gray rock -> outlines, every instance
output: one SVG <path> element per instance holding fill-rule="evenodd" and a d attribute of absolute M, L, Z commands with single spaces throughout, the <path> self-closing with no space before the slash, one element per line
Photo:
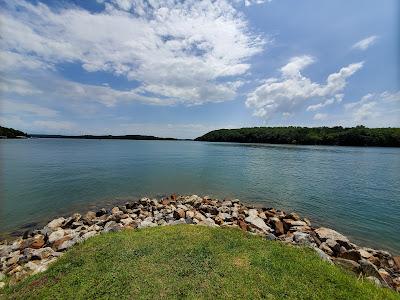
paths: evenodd
<path fill-rule="evenodd" d="M 367 260 L 363 259 L 362 258 L 359 262 L 360 266 L 360 269 L 365 276 L 374 276 L 372 277 L 380 278 L 380 275 L 378 270 L 376 266 Z"/>
<path fill-rule="evenodd" d="M 336 258 L 333 260 L 334 264 L 338 265 L 344 268 L 353 272 L 358 273 L 360 269 L 360 265 L 356 262 L 355 261 L 342 258 Z"/>
<path fill-rule="evenodd" d="M 264 232 L 268 232 L 272 231 L 270 227 L 267 225 L 265 223 L 263 219 L 259 217 L 254 215 L 254 213 L 250 213 L 250 211 L 254 211 L 258 212 L 255 210 L 249 210 L 249 217 L 245 218 L 245 221 L 251 224 L 257 228 Z"/>
<path fill-rule="evenodd" d="M 141 222 L 138 226 L 138 228 L 156 227 L 157 225 L 157 224 L 152 222 L 148 220 L 145 220 Z"/>
<path fill-rule="evenodd" d="M 293 237 L 294 242 L 298 244 L 309 245 L 310 245 L 312 241 L 310 235 L 308 233 L 300 232 L 294 232 Z"/>
<path fill-rule="evenodd" d="M 48 240 L 49 243 L 53 243 L 63 238 L 64 236 L 64 230 L 60 228 L 56 231 L 52 232 L 49 237 Z"/>
<path fill-rule="evenodd" d="M 266 239 L 269 240 L 276 240 L 277 238 L 275 235 L 271 233 L 267 233 L 266 235 Z"/>
<path fill-rule="evenodd" d="M 333 264 L 333 263 L 330 257 L 324 252 L 320 249 L 316 247 L 312 247 L 321 259 L 331 264 Z"/>
<path fill-rule="evenodd" d="M 32 260 L 40 260 L 45 259 L 49 257 L 54 255 L 55 251 L 52 248 L 48 247 L 44 247 L 46 248 L 37 249 L 33 251 L 31 255 L 32 255 Z"/>
<path fill-rule="evenodd" d="M 328 228 L 321 227 L 317 229 L 316 228 L 315 232 L 320 240 L 323 241 L 325 241 L 329 239 L 336 241 L 341 241 L 349 243 L 349 241 L 347 237 L 333 230 Z"/>
<path fill-rule="evenodd" d="M 57 228 L 62 226 L 65 220 L 65 218 L 61 217 L 56 219 L 55 219 L 48 223 L 47 226 L 49 228 L 52 230 L 58 229 Z"/>

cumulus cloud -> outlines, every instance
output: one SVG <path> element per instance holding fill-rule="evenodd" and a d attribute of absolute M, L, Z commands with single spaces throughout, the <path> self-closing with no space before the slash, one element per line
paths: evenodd
<path fill-rule="evenodd" d="M 368 37 L 361 40 L 355 43 L 352 47 L 353 49 L 364 50 L 368 49 L 371 46 L 375 43 L 378 37 L 379 36 L 374 35 L 369 37 Z"/>
<path fill-rule="evenodd" d="M 104 71 L 140 82 L 140 95 L 153 103 L 156 97 L 161 102 L 199 104 L 208 101 L 218 102 L 233 99 L 240 84 L 237 77 L 246 74 L 250 68 L 249 59 L 262 51 L 266 43 L 265 39 L 251 33 L 246 20 L 229 0 L 211 1 L 172 1 L 116 0 L 102 1 L 106 7 L 101 13 L 93 13 L 75 6 L 53 9 L 42 3 L 34 4 L 21 0 L 6 1 L 6 8 L 0 14 L 2 21 L 2 41 L 0 59 L 13 62 L 2 66 L 3 71 L 22 69 L 53 69 L 60 63 L 79 63 L 87 72 Z"/>
<path fill-rule="evenodd" d="M 351 76 L 363 66 L 363 62 L 354 63 L 340 69 L 338 72 L 330 74 L 327 78 L 325 85 L 315 82 L 301 74 L 301 71 L 315 61 L 313 57 L 306 55 L 291 58 L 287 64 L 280 69 L 281 78 L 268 78 L 259 86 L 253 91 L 247 95 L 246 106 L 253 109 L 255 116 L 263 117 L 267 119 L 272 117 L 276 113 L 286 113 L 290 114 L 302 108 L 305 103 L 313 99 L 321 99 L 324 101 L 318 105 L 309 107 L 309 110 L 316 110 L 322 107 L 333 103 L 342 99 L 341 93 L 344 89 L 347 83 L 347 79 Z M 334 100 L 329 100 L 332 96 Z"/>
<path fill-rule="evenodd" d="M 385 122 L 394 126 L 398 125 L 400 122 L 400 92 L 393 92 L 386 91 L 381 93 L 370 93 L 365 95 L 358 101 L 348 103 L 344 106 L 346 111 L 350 114 L 350 118 L 354 119 L 358 123 L 364 123 L 368 122 L 374 124 L 380 124 L 384 120 Z"/>

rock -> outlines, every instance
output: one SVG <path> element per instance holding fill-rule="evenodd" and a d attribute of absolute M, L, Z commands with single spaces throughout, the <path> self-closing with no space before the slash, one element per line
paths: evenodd
<path fill-rule="evenodd" d="M 298 214 L 294 212 L 291 213 L 286 216 L 286 218 L 291 219 L 296 221 L 300 221 L 301 220 Z"/>
<path fill-rule="evenodd" d="M 101 210 L 100 208 L 100 210 L 96 212 L 95 216 L 98 217 L 100 217 L 108 213 L 107 212 L 103 207 Z"/>
<path fill-rule="evenodd" d="M 44 236 L 40 234 L 33 236 L 33 240 L 29 246 L 29 247 L 34 249 L 38 249 L 44 246 L 45 243 Z"/>
<path fill-rule="evenodd" d="M 64 230 L 60 228 L 59 230 L 58 228 L 58 230 L 51 233 L 48 239 L 48 242 L 51 244 L 63 238 L 64 236 Z"/>
<path fill-rule="evenodd" d="M 293 237 L 294 242 L 296 242 L 298 244 L 308 245 L 311 244 L 311 239 L 309 234 L 308 233 L 300 232 L 294 232 Z"/>
<path fill-rule="evenodd" d="M 303 221 L 309 226 L 311 226 L 311 223 L 309 219 L 308 218 L 304 218 Z"/>
<path fill-rule="evenodd" d="M 284 228 L 284 226 L 282 222 L 279 218 L 276 217 L 272 217 L 270 220 L 275 231 L 278 236 L 283 234 L 285 233 Z"/>
<path fill-rule="evenodd" d="M 204 225 L 213 227 L 218 226 L 214 221 L 212 218 L 208 218 L 206 219 L 203 221 L 201 221 L 205 224 Z"/>
<path fill-rule="evenodd" d="M 319 247 L 320 249 L 330 256 L 333 256 L 334 253 L 330 247 L 324 242 L 320 244 Z"/>
<path fill-rule="evenodd" d="M 400 270 L 400 256 L 394 256 L 393 259 L 394 263 L 398 270 Z"/>
<path fill-rule="evenodd" d="M 117 207 L 114 207 L 111 209 L 111 213 L 114 215 L 115 215 L 123 212 Z"/>
<path fill-rule="evenodd" d="M 373 255 L 367 251 L 363 249 L 358 249 L 358 251 L 361 257 L 367 259 L 371 257 Z"/>
<path fill-rule="evenodd" d="M 283 219 L 283 223 L 286 230 L 289 230 L 291 227 L 296 226 L 307 226 L 307 224 L 306 223 L 302 221 L 298 221 L 290 219 Z"/>
<path fill-rule="evenodd" d="M 4 257 L 10 255 L 8 254 L 12 252 L 12 247 L 8 245 L 0 245 L 0 257 Z"/>
<path fill-rule="evenodd" d="M 156 227 L 157 225 L 157 224 L 147 220 L 145 220 L 141 222 L 138 226 L 138 228 Z"/>
<path fill-rule="evenodd" d="M 48 223 L 47 226 L 49 228 L 52 230 L 54 230 L 58 228 L 59 227 L 61 227 L 65 220 L 65 218 L 61 217 L 56 219 L 55 219 Z"/>
<path fill-rule="evenodd" d="M 90 211 L 86 213 L 84 217 L 86 220 L 91 221 L 96 218 L 96 213 L 92 211 Z"/>
<path fill-rule="evenodd" d="M 5 287 L 5 283 L 4 282 L 0 282 L 0 289 L 3 289 Z"/>
<path fill-rule="evenodd" d="M 358 263 L 352 260 L 341 258 L 336 258 L 334 259 L 333 260 L 334 264 L 338 265 L 346 269 L 356 273 L 359 272 L 360 266 Z"/>
<path fill-rule="evenodd" d="M 240 219 L 239 218 L 238 223 L 239 227 L 244 231 L 248 231 L 249 229 L 249 225 L 244 221 Z"/>
<path fill-rule="evenodd" d="M 378 270 L 376 266 L 367 260 L 362 259 L 359 261 L 360 267 L 360 269 L 365 276 L 370 276 L 378 278 L 382 282 L 383 280 L 380 275 Z"/>
<path fill-rule="evenodd" d="M 123 228 L 122 227 L 119 223 L 118 225 L 115 221 L 110 221 L 105 224 L 104 229 L 103 231 L 106 232 L 114 232 L 119 231 Z"/>
<path fill-rule="evenodd" d="M 185 217 L 185 211 L 181 208 L 176 209 L 173 213 L 173 217 L 176 219 L 180 219 Z"/>
<path fill-rule="evenodd" d="M 186 211 L 186 218 L 188 218 L 193 219 L 195 215 L 196 214 L 192 211 Z"/>
<path fill-rule="evenodd" d="M 266 235 L 266 239 L 269 240 L 276 240 L 277 238 L 275 235 L 271 233 L 267 233 Z"/>
<path fill-rule="evenodd" d="M 377 278 L 373 276 L 370 276 L 366 277 L 367 280 L 373 283 L 377 286 L 380 287 L 382 286 L 380 280 Z"/>
<path fill-rule="evenodd" d="M 333 263 L 330 257 L 324 252 L 320 249 L 316 247 L 312 247 L 321 259 L 331 264 L 333 264 Z"/>
<path fill-rule="evenodd" d="M 339 257 L 350 260 L 357 261 L 361 260 L 362 258 L 360 253 L 356 250 L 350 250 L 342 253 L 340 253 Z"/>
<path fill-rule="evenodd" d="M 316 228 L 315 232 L 320 240 L 323 241 L 327 241 L 325 240 L 330 239 L 338 242 L 341 241 L 349 243 L 349 241 L 347 237 L 333 230 L 328 228 L 321 227 L 317 229 Z"/>
<path fill-rule="evenodd" d="M 340 251 L 340 247 L 341 247 L 339 243 L 332 239 L 326 239 L 324 243 L 335 253 L 339 253 Z"/>
<path fill-rule="evenodd" d="M 46 248 L 37 249 L 32 252 L 32 256 L 31 259 L 34 260 L 40 260 L 45 259 L 53 255 L 55 252 L 52 248 L 48 247 L 44 247 Z"/>
<path fill-rule="evenodd" d="M 378 271 L 380 275 L 380 278 L 384 280 L 387 285 L 391 287 L 394 287 L 394 283 L 393 280 L 390 275 L 387 271 L 383 269 L 379 269 Z"/>
<path fill-rule="evenodd" d="M 194 217 L 194 219 L 197 219 L 198 221 L 202 221 L 206 219 L 206 217 L 202 214 L 200 212 L 196 211 Z"/>
<path fill-rule="evenodd" d="M 97 235 L 97 231 L 90 231 L 86 233 L 81 237 L 83 241 L 84 240 L 85 240 L 96 235 Z"/>
<path fill-rule="evenodd" d="M 257 228 L 264 232 L 270 232 L 271 230 L 271 228 L 267 225 L 265 223 L 263 219 L 259 217 L 254 215 L 255 214 L 250 214 L 250 211 L 253 211 L 251 210 L 249 210 L 249 217 L 245 218 L 245 220 L 246 222 L 251 224 Z M 257 212 L 256 209 L 255 211 Z"/>
<path fill-rule="evenodd" d="M 224 213 L 220 212 L 218 215 L 218 216 L 221 220 L 229 222 L 230 220 L 231 222 L 232 216 L 230 214 L 226 213 Z"/>
<path fill-rule="evenodd" d="M 120 222 L 125 226 L 127 226 L 133 223 L 135 221 L 130 217 L 124 219 L 123 220 L 122 218 Z"/>
<path fill-rule="evenodd" d="M 63 251 L 71 247 L 77 243 L 79 241 L 75 240 L 69 240 L 65 241 L 59 246 L 57 250 L 59 251 Z"/>
<path fill-rule="evenodd" d="M 249 209 L 248 211 L 248 215 L 252 217 L 258 217 L 258 211 L 255 209 Z"/>

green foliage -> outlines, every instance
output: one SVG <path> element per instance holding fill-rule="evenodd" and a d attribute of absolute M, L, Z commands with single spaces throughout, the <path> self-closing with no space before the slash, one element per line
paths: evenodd
<path fill-rule="evenodd" d="M 321 260 L 311 249 L 290 246 L 274 241 L 268 241 L 262 237 L 254 236 L 236 229 L 183 225 L 177 225 L 119 232 L 100 235 L 72 248 L 44 273 L 33 276 L 16 286 L 6 288 L 4 297 L 12 299 L 199 299 L 400 299 L 399 295 L 388 289 L 380 288 Z"/>
<path fill-rule="evenodd" d="M 340 126 L 334 127 L 317 127 L 313 128 L 301 127 L 261 127 L 234 129 L 222 129 L 212 131 L 196 139 L 199 141 L 222 142 L 257 143 L 286 144 L 319 145 L 361 146 L 373 146 L 400 147 L 400 128 L 367 128 L 363 126 L 359 126 L 351 128 L 344 128 Z"/>
<path fill-rule="evenodd" d="M 6 136 L 8 138 L 16 138 L 18 136 L 26 136 L 26 134 L 18 130 L 12 129 L 13 128 L 8 128 L 0 126 L 0 136 Z"/>

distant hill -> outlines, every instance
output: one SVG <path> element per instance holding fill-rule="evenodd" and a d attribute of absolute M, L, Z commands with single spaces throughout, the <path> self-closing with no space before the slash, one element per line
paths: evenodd
<path fill-rule="evenodd" d="M 360 126 L 349 128 L 338 127 L 317 127 L 313 128 L 301 127 L 262 127 L 231 129 L 221 129 L 212 131 L 200 137 L 196 138 L 197 141 L 222 142 L 257 143 L 284 144 L 321 145 L 359 146 L 371 146 L 394 147 L 400 147 L 400 128 L 368 128 Z"/>
<path fill-rule="evenodd" d="M 0 126 L 0 136 L 3 137 L 12 138 L 16 138 L 20 136 L 26 137 L 27 135 L 27 134 L 21 131 L 10 128 L 8 128 Z"/>
<path fill-rule="evenodd" d="M 174 138 L 163 138 L 154 136 L 140 135 L 121 135 L 117 136 L 109 135 L 82 135 L 78 136 L 68 135 L 52 135 L 36 134 L 32 134 L 29 136 L 36 138 L 55 138 L 76 139 L 109 139 L 130 140 L 178 140 Z"/>

